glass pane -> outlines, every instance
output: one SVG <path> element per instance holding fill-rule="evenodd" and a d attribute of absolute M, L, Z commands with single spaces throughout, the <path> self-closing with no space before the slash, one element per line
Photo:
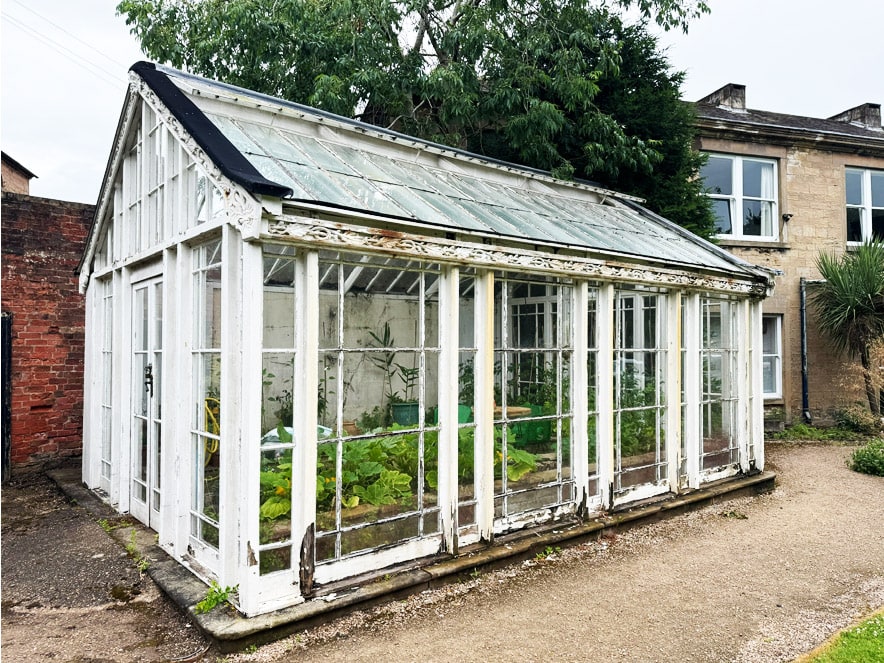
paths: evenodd
<path fill-rule="evenodd" d="M 259 531 L 259 543 L 265 544 L 289 540 L 291 536 L 292 476 L 292 449 L 268 449 L 261 452 Z"/>
<path fill-rule="evenodd" d="M 743 234 L 746 236 L 762 236 L 762 205 L 764 204 L 759 201 L 743 201 Z"/>
<path fill-rule="evenodd" d="M 871 205 L 874 207 L 884 207 L 884 172 L 870 172 L 871 184 Z"/>
<path fill-rule="evenodd" d="M 743 160 L 743 193 L 745 196 L 770 199 L 772 194 L 773 164 L 749 160 Z"/>
<path fill-rule="evenodd" d="M 221 344 L 221 267 L 217 266 L 207 270 L 204 276 L 205 280 L 204 303 L 205 309 L 203 347 L 210 348 L 219 348 Z"/>
<path fill-rule="evenodd" d="M 763 325 L 763 354 L 778 354 L 777 329 L 776 319 L 769 316 L 764 316 L 762 321 Z"/>
<path fill-rule="evenodd" d="M 863 210 L 860 208 L 847 208 L 846 212 L 847 220 L 847 241 L 852 242 L 862 242 L 862 214 Z"/>
<path fill-rule="evenodd" d="M 266 440 L 270 436 L 277 435 L 277 430 L 280 425 L 291 433 L 294 417 L 293 397 L 294 361 L 294 353 L 265 353 L 263 358 L 262 375 L 262 439 Z"/>
<path fill-rule="evenodd" d="M 291 568 L 291 546 L 285 546 L 285 547 L 262 551 L 260 554 L 260 574 L 263 575 L 282 570 L 286 570 Z"/>
<path fill-rule="evenodd" d="M 731 204 L 729 200 L 712 199 L 712 211 L 715 218 L 715 224 L 716 232 L 720 234 L 732 234 Z"/>
<path fill-rule="evenodd" d="M 276 286 L 264 285 L 264 304 L 263 347 L 269 349 L 294 349 L 294 317 L 295 305 L 294 288 L 287 286 Z"/>
<path fill-rule="evenodd" d="M 710 193 L 722 195 L 732 195 L 732 158 L 711 156 L 701 170 L 701 175 L 704 180 L 704 183 Z"/>
<path fill-rule="evenodd" d="M 862 171 L 847 170 L 845 175 L 846 189 L 846 201 L 848 205 L 863 205 L 862 184 Z"/>
<path fill-rule="evenodd" d="M 765 394 L 773 393 L 776 392 L 776 383 L 775 379 L 774 368 L 776 361 L 776 357 L 765 357 L 763 360 L 763 390 Z"/>
<path fill-rule="evenodd" d="M 872 217 L 872 239 L 884 240 L 884 209 L 873 209 L 871 213 Z"/>

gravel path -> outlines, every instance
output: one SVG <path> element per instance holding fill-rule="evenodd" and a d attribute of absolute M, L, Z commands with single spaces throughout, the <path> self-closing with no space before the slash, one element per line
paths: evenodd
<path fill-rule="evenodd" d="M 768 465 L 779 473 L 777 490 L 771 494 L 731 501 L 505 568 L 345 617 L 247 653 L 221 657 L 210 648 L 203 660 L 234 663 L 292 661 L 551 661 L 763 663 L 792 660 L 859 616 L 884 605 L 884 479 L 850 472 L 844 463 L 852 448 L 811 444 L 800 446 L 769 445 Z M 84 662 L 172 661 L 202 651 L 206 642 L 177 611 L 83 507 L 65 501 L 44 477 L 3 489 L 2 660 Z"/>
<path fill-rule="evenodd" d="M 258 661 L 485 661 L 724 662 L 743 663 L 791 661 L 861 615 L 884 605 L 884 479 L 850 472 L 844 464 L 851 448 L 821 445 L 768 446 L 768 465 L 779 473 L 777 490 L 772 494 L 726 502 L 675 519 L 637 528 L 618 536 L 564 550 L 542 560 L 531 561 L 336 620 L 324 626 L 260 648 L 256 653 L 228 656 L 230 663 Z"/>

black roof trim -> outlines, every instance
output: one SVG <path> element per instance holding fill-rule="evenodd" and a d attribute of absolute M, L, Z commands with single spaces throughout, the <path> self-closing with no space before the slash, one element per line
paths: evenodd
<path fill-rule="evenodd" d="M 269 180 L 262 175 L 180 89 L 170 81 L 166 74 L 158 70 L 153 63 L 141 61 L 134 64 L 130 70 L 139 75 L 207 154 L 225 176 L 240 184 L 250 193 L 278 197 L 290 197 L 293 193 L 291 188 Z"/>

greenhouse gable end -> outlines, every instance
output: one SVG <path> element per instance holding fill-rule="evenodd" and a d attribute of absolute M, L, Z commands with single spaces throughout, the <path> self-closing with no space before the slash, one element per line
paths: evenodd
<path fill-rule="evenodd" d="M 520 528 L 602 512 L 646 498 L 695 490 L 707 483 L 763 469 L 761 301 L 771 287 L 770 276 L 644 209 L 635 199 L 586 183 L 559 181 L 541 172 L 501 163 L 150 63 L 137 63 L 130 72 L 130 83 L 80 273 L 88 304 L 83 474 L 87 485 L 158 532 L 160 546 L 201 578 L 238 589 L 238 609 L 250 616 L 307 601 L 326 586 L 414 560 L 439 559 Z"/>

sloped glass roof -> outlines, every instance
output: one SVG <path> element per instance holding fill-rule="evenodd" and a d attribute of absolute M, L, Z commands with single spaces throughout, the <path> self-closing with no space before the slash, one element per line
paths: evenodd
<path fill-rule="evenodd" d="M 639 258 L 661 263 L 760 275 L 757 269 L 630 202 L 627 197 L 592 186 L 557 181 L 537 171 L 501 164 L 302 106 L 160 67 L 220 132 L 264 178 L 292 190 L 290 199 L 423 223 L 461 233 L 472 233 Z"/>

